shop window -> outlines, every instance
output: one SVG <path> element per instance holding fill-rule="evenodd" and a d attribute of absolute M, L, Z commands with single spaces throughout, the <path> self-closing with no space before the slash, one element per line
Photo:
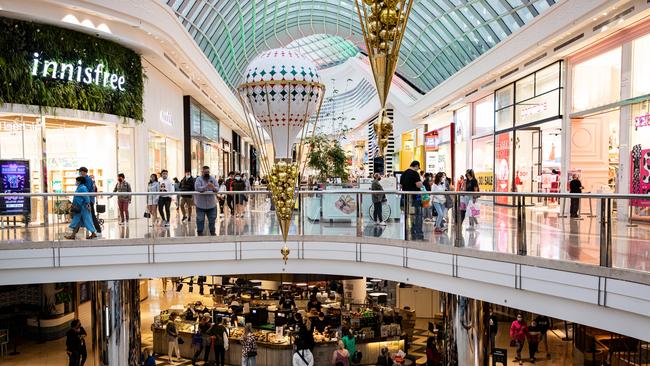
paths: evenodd
<path fill-rule="evenodd" d="M 539 121 L 560 115 L 560 90 L 558 89 L 538 96 L 516 105 L 515 108 L 515 113 L 516 119 L 515 124 L 518 126 Z"/>
<path fill-rule="evenodd" d="M 514 84 L 509 85 L 500 89 L 495 92 L 495 130 L 501 130 L 513 127 L 513 110 L 512 106 L 514 103 Z"/>
<path fill-rule="evenodd" d="M 464 173 L 467 168 L 468 158 L 467 160 L 468 150 L 467 151 L 468 144 L 467 140 L 469 137 L 469 133 L 468 129 L 470 126 L 470 109 L 468 105 L 455 112 L 455 131 L 454 135 L 455 141 L 455 147 L 454 156 L 456 157 L 455 166 L 455 174 Z"/>
<path fill-rule="evenodd" d="M 513 106 L 496 111 L 495 116 L 495 128 L 497 131 L 513 127 Z"/>
<path fill-rule="evenodd" d="M 494 95 L 490 95 L 474 103 L 473 136 L 483 136 L 492 133 L 494 129 Z"/>
<path fill-rule="evenodd" d="M 531 75 L 519 80 L 515 83 L 516 97 L 516 102 L 519 103 L 526 100 L 533 98 L 536 94 L 535 93 L 535 75 L 533 74 Z"/>
<path fill-rule="evenodd" d="M 577 64 L 573 68 L 573 78 L 572 103 L 573 111 L 581 111 L 601 106 L 618 101 L 620 99 L 621 59 L 621 47 L 619 47 Z"/>
<path fill-rule="evenodd" d="M 534 73 L 535 75 L 535 95 L 540 95 L 558 88 L 561 87 L 560 82 L 561 63 L 556 63 Z"/>
<path fill-rule="evenodd" d="M 472 167 L 474 170 L 476 177 L 479 182 L 480 191 L 487 191 L 489 192 L 494 190 L 494 175 L 493 171 L 494 165 L 494 138 L 491 134 L 490 136 L 474 139 L 472 145 L 473 158 Z"/>
<path fill-rule="evenodd" d="M 650 69 L 648 66 L 648 61 L 650 58 L 650 34 L 641 38 L 637 39 L 633 42 L 633 72 L 632 76 L 633 86 L 632 96 L 635 97 L 643 95 L 650 94 Z"/>
<path fill-rule="evenodd" d="M 514 101 L 514 85 L 509 85 L 505 87 L 496 91 L 496 96 L 495 103 L 496 101 L 495 109 L 498 110 L 508 106 L 512 105 Z"/>
<path fill-rule="evenodd" d="M 512 188 L 512 173 L 511 175 L 513 159 L 513 135 L 511 131 L 506 133 L 498 134 L 495 139 L 495 160 L 494 164 L 495 192 L 510 192 Z M 495 201 L 500 204 L 510 204 L 512 200 L 507 197 L 496 197 Z"/>

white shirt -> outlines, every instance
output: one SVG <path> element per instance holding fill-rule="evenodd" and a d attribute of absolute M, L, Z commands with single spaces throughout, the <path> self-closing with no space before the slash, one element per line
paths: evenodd
<path fill-rule="evenodd" d="M 160 178 L 159 181 L 160 188 L 159 189 L 160 192 L 174 192 L 175 190 L 174 182 L 169 178 L 166 179 Z M 159 195 L 162 197 L 165 196 L 169 196 L 167 195 L 163 194 Z"/>
<path fill-rule="evenodd" d="M 314 365 L 314 361 L 313 356 L 310 350 L 308 349 L 304 349 L 306 350 L 300 350 L 295 352 L 293 356 L 293 366 L 312 366 Z M 307 363 L 304 362 L 307 361 Z"/>

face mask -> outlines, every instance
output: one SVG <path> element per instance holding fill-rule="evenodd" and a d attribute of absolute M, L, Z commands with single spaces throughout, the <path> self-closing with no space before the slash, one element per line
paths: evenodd
<path fill-rule="evenodd" d="M 191 174 L 186 174 L 185 176 L 186 178 L 190 178 L 191 176 Z"/>
<path fill-rule="evenodd" d="M 234 178 L 237 180 L 241 180 L 241 177 L 238 176 Z"/>
<path fill-rule="evenodd" d="M 124 179 L 120 178 L 119 177 L 118 182 L 123 182 L 123 180 Z"/>
<path fill-rule="evenodd" d="M 210 177 L 210 173 L 208 172 L 206 173 L 205 174 L 204 172 L 203 177 L 207 179 L 208 178 Z"/>

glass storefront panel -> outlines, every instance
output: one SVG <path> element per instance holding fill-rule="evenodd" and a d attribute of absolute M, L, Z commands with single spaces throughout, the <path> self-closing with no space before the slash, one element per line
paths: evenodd
<path fill-rule="evenodd" d="M 514 104 L 514 85 L 509 85 L 505 87 L 496 91 L 495 105 L 495 109 L 498 110 L 511 105 Z"/>
<path fill-rule="evenodd" d="M 455 131 L 454 136 L 455 150 L 454 154 L 455 158 L 455 174 L 457 175 L 464 174 L 467 169 L 468 140 L 470 124 L 470 106 L 465 106 L 455 112 Z"/>
<path fill-rule="evenodd" d="M 496 118 L 495 125 L 496 131 L 498 131 L 513 127 L 513 106 L 506 108 L 500 110 L 495 113 L 495 120 Z"/>
<path fill-rule="evenodd" d="M 573 76 L 572 105 L 573 111 L 580 111 L 601 106 L 618 101 L 620 99 L 621 73 L 621 47 L 619 47 L 577 64 L 573 68 Z"/>
<path fill-rule="evenodd" d="M 153 132 L 149 132 L 149 152 L 148 156 L 150 173 L 160 174 L 161 171 L 167 166 L 166 157 L 167 156 L 166 149 L 167 145 L 164 137 Z"/>
<path fill-rule="evenodd" d="M 534 74 L 518 80 L 515 84 L 516 96 L 516 102 L 518 103 L 531 98 L 535 96 L 535 78 Z"/>
<path fill-rule="evenodd" d="M 494 190 L 494 171 L 493 173 L 494 165 L 494 135 L 490 135 L 480 138 L 474 139 L 472 145 L 473 159 L 472 166 L 476 175 L 476 177 L 479 182 L 479 187 L 481 191 L 487 191 L 489 192 Z"/>
<path fill-rule="evenodd" d="M 492 133 L 494 130 L 494 97 L 492 94 L 474 103 L 473 136 L 483 136 Z"/>
<path fill-rule="evenodd" d="M 643 95 L 650 94 L 650 67 L 648 67 L 648 61 L 650 58 L 650 34 L 633 41 L 633 55 L 632 66 L 633 70 L 632 75 L 632 97 L 635 97 Z"/>
<path fill-rule="evenodd" d="M 535 75 L 535 95 L 539 95 L 560 87 L 560 83 L 561 63 L 556 63 L 534 73 Z"/>
<path fill-rule="evenodd" d="M 560 89 L 555 90 L 533 98 L 515 106 L 515 114 L 516 118 L 515 125 L 518 126 L 549 118 L 560 115 L 560 102 L 561 98 Z"/>

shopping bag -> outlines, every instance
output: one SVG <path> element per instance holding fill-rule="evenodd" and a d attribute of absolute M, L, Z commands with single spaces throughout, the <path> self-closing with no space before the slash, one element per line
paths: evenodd
<path fill-rule="evenodd" d="M 468 202 L 471 198 L 467 196 L 461 196 L 460 199 L 459 205 L 459 209 L 462 211 L 466 211 L 467 209 L 467 204 Z"/>
<path fill-rule="evenodd" d="M 479 218 L 480 214 L 480 205 L 472 200 L 470 200 L 467 205 L 467 210 L 469 217 Z"/>

